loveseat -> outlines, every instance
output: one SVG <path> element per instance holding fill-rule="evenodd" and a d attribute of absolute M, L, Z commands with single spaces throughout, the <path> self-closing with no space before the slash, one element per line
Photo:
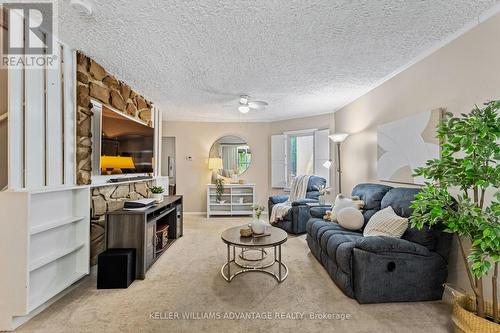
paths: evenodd
<path fill-rule="evenodd" d="M 306 195 L 306 198 L 292 203 L 292 208 L 284 217 L 282 221 L 274 223 L 273 226 L 278 227 L 290 233 L 297 234 L 302 234 L 306 232 L 306 225 L 310 217 L 311 217 L 309 212 L 310 208 L 306 203 L 318 203 L 319 189 L 326 185 L 326 179 L 318 176 L 312 176 L 309 178 Z M 284 202 L 288 200 L 289 196 L 285 195 L 270 196 L 268 202 L 269 216 L 270 218 L 272 209 L 275 204 Z"/>
<path fill-rule="evenodd" d="M 447 277 L 447 264 L 449 249 L 451 242 L 451 234 L 443 232 L 442 227 L 438 226 L 431 229 L 417 230 L 409 227 L 400 239 L 383 236 L 375 236 L 363 237 L 362 230 L 358 231 L 346 230 L 339 225 L 322 219 L 326 208 L 312 208 L 310 212 L 312 216 L 306 225 L 308 245 L 312 253 L 325 268 L 337 286 L 348 296 L 356 299 L 360 303 L 369 303 L 438 300 L 442 298 L 443 285 Z M 362 212 L 365 225 L 372 216 L 381 209 L 391 206 L 399 216 L 407 217 L 411 215 L 410 204 L 419 189 L 398 188 L 377 184 L 359 184 L 352 191 L 352 196 L 358 196 L 365 204 Z"/>

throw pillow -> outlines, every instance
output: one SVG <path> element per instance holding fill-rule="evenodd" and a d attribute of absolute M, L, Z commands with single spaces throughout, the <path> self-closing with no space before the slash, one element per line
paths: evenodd
<path fill-rule="evenodd" d="M 356 208 L 351 207 L 347 207 L 340 210 L 337 217 L 338 223 L 344 228 L 350 230 L 358 230 L 362 228 L 364 224 L 364 218 L 360 210 Z"/>
<path fill-rule="evenodd" d="M 356 203 L 350 198 L 347 197 L 342 194 L 338 194 L 335 200 L 334 204 L 332 208 L 332 221 L 337 221 L 339 212 L 344 208 L 350 207 L 354 208 L 358 207 Z"/>
<path fill-rule="evenodd" d="M 396 214 L 391 206 L 390 206 L 377 212 L 372 216 L 365 227 L 363 232 L 363 236 L 385 236 L 399 238 L 402 236 L 408 227 L 408 219 L 401 217 Z"/>

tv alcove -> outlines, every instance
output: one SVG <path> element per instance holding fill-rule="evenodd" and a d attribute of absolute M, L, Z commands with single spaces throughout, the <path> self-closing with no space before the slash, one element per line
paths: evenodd
<path fill-rule="evenodd" d="M 154 263 L 183 233 L 182 196 L 170 195 L 172 196 L 165 196 L 163 201 L 155 205 L 144 210 L 127 210 L 123 209 L 111 212 L 107 214 L 107 240 L 108 248 L 136 248 L 136 277 L 139 279 L 145 279 L 145 275 L 147 271 Z"/>

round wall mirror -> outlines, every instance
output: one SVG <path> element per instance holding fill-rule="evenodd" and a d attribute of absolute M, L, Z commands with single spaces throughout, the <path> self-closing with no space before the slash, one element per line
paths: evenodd
<path fill-rule="evenodd" d="M 210 149 L 209 158 L 209 168 L 218 172 L 218 174 L 224 177 L 231 178 L 242 175 L 250 166 L 252 154 L 247 142 L 239 137 L 235 136 L 224 136 L 215 141 Z"/>

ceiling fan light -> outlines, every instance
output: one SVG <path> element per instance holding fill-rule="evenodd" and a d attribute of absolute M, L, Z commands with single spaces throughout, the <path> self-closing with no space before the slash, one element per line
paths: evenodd
<path fill-rule="evenodd" d="M 70 6 L 76 11 L 80 14 L 84 16 L 91 16 L 93 11 L 91 3 L 86 0 L 71 0 L 70 2 Z"/>
<path fill-rule="evenodd" d="M 246 105 L 242 105 L 238 107 L 239 112 L 243 113 L 244 114 L 248 113 L 250 111 L 250 107 Z"/>

